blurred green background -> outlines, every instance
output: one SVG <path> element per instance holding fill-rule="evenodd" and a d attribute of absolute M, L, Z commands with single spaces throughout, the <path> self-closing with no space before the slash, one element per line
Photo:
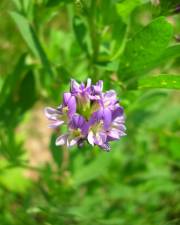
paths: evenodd
<path fill-rule="evenodd" d="M 93 225 L 180 225 L 180 107 L 179 103 L 180 75 L 180 25 L 179 9 L 180 2 L 176 0 L 147 1 L 142 0 L 0 0 L 0 7 L 0 147 L 0 225 Z M 69 90 L 69 84 L 71 77 L 81 82 L 89 77 L 95 82 L 102 78 L 104 82 L 104 90 L 113 89 L 117 91 L 121 103 L 125 108 L 127 132 L 127 136 L 111 145 L 113 151 L 107 152 L 86 145 L 81 149 L 74 148 L 69 150 L 54 146 L 55 140 L 58 134 L 47 128 L 48 122 L 43 113 L 44 106 L 59 106 L 63 92 Z"/>

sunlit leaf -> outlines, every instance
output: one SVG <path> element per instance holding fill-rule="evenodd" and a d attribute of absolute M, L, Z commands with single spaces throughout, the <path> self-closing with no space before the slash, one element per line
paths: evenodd
<path fill-rule="evenodd" d="M 139 80 L 139 87 L 140 89 L 145 88 L 159 88 L 176 89 L 180 89 L 180 75 L 171 75 L 167 74 L 169 75 L 164 75 L 152 76 L 144 78 Z"/>
<path fill-rule="evenodd" d="M 7 189 L 8 190 L 18 193 L 22 193 L 26 192 L 29 187 L 30 187 L 31 183 L 31 181 L 27 178 L 25 177 L 24 173 L 25 173 L 24 169 L 20 168 L 8 168 L 4 169 L 6 166 L 7 168 L 9 164 L 6 160 L 2 160 L 1 158 L 0 173 L 0 184 L 5 186 Z"/>
<path fill-rule="evenodd" d="M 122 58 L 120 59 L 120 63 L 118 71 L 120 78 L 124 80 L 128 80 L 130 78 L 143 75 L 146 72 L 151 69 L 152 69 L 152 65 L 154 65 L 154 61 L 160 59 L 158 58 L 163 57 L 163 54 L 170 41 L 172 37 L 172 26 L 166 21 L 164 17 L 161 17 L 156 19 L 151 23 L 139 32 L 127 42 Z"/>
<path fill-rule="evenodd" d="M 126 0 L 122 1 L 121 3 L 121 1 L 116 4 L 116 8 L 118 13 L 122 18 L 124 22 L 128 22 L 130 13 L 140 4 L 140 0 Z"/>
<path fill-rule="evenodd" d="M 15 12 L 10 12 L 11 17 L 12 17 L 16 24 L 23 38 L 28 46 L 36 57 L 39 58 L 43 65 L 47 70 L 51 75 L 53 73 L 48 59 L 44 50 L 43 49 L 41 44 L 37 36 L 32 27 L 26 18 L 20 14 L 19 14 Z"/>

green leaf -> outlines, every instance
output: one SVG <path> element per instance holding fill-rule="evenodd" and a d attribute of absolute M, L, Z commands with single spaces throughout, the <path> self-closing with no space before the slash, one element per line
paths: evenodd
<path fill-rule="evenodd" d="M 153 61 L 152 62 L 150 67 L 148 68 L 151 69 L 152 69 L 163 64 L 163 63 L 167 63 L 170 60 L 174 60 L 178 57 L 180 56 L 180 45 L 174 45 L 172 46 L 171 46 L 165 49 L 166 50 L 162 53 L 164 54 L 160 56 L 159 59 L 157 59 Z"/>
<path fill-rule="evenodd" d="M 180 141 L 179 137 L 173 136 L 175 137 L 171 137 L 168 144 L 169 145 L 169 149 L 173 158 L 173 159 L 180 160 L 180 150 L 179 152 Z"/>
<path fill-rule="evenodd" d="M 14 127 L 9 127 L 8 124 L 9 120 L 11 120 L 11 114 L 8 119 L 9 119 L 8 122 L 5 123 L 4 129 L 0 129 L 0 157 L 6 159 L 14 165 L 20 164 L 20 162 L 24 159 L 25 155 L 25 151 L 24 150 L 22 141 L 19 141 L 17 135 L 15 131 L 14 133 Z M 6 128 L 6 132 L 5 130 Z M 2 119 L 2 116 L 1 117 Z M 14 123 L 14 120 L 13 121 Z"/>
<path fill-rule="evenodd" d="M 22 2 L 23 6 L 24 9 L 26 13 L 27 11 L 28 13 L 28 10 L 30 6 L 31 3 L 32 5 L 32 1 L 30 0 L 23 0 L 23 4 Z"/>
<path fill-rule="evenodd" d="M 164 105 L 154 115 L 149 119 L 144 122 L 142 126 L 146 128 L 144 129 L 150 129 L 148 128 L 155 129 L 159 129 L 160 127 L 164 129 L 168 127 L 172 127 L 173 123 L 175 124 L 179 124 L 179 121 L 180 109 L 179 105 L 172 103 L 173 104 L 167 103 L 169 104 Z"/>
<path fill-rule="evenodd" d="M 107 0 L 104 0 L 99 2 L 99 9 L 102 16 L 103 23 L 107 25 L 111 25 L 112 24 L 118 20 L 122 20 L 122 18 L 120 18 L 119 14 L 118 14 L 115 2 Z M 107 10 L 108 8 L 108 12 L 107 14 Z"/>
<path fill-rule="evenodd" d="M 72 0 L 47 0 L 46 2 L 46 6 L 49 7 L 53 7 L 57 6 L 62 3 L 66 3 L 66 4 L 70 2 L 72 2 Z"/>
<path fill-rule="evenodd" d="M 127 23 L 129 19 L 129 17 L 132 11 L 140 4 L 140 0 L 126 0 L 122 2 L 116 4 L 116 8 L 119 15 L 122 17 L 123 21 Z"/>
<path fill-rule="evenodd" d="M 114 41 L 115 42 L 113 48 L 113 58 L 119 58 L 118 56 L 120 55 L 123 50 L 126 40 L 127 26 L 120 18 L 114 22 L 112 26 L 112 41 Z"/>
<path fill-rule="evenodd" d="M 160 57 L 163 57 L 163 53 L 164 53 L 172 37 L 173 29 L 171 25 L 166 21 L 164 17 L 159 17 L 135 35 L 132 39 L 128 41 L 125 48 L 124 53 L 120 61 L 118 73 L 122 80 L 127 80 L 133 77 L 140 76 L 151 69 L 153 68 L 154 62 L 158 62 Z"/>
<path fill-rule="evenodd" d="M 19 14 L 15 12 L 10 12 L 10 14 L 17 26 L 23 38 L 28 46 L 36 57 L 39 58 L 44 67 L 46 68 L 49 74 L 53 74 L 50 64 L 45 52 L 42 47 L 40 42 L 32 27 L 26 18 L 20 14 Z"/>
<path fill-rule="evenodd" d="M 171 46 L 165 49 L 166 50 L 162 53 L 164 54 L 160 56 L 159 59 L 157 59 L 153 61 L 152 62 L 150 67 L 148 68 L 151 69 L 152 69 L 158 66 L 158 67 L 165 63 L 167 64 L 167 62 L 171 60 L 175 60 L 176 58 L 180 56 L 180 45 L 173 45 L 175 46 Z"/>
<path fill-rule="evenodd" d="M 35 79 L 34 75 L 32 71 L 29 71 L 25 76 L 20 85 L 20 87 L 18 93 L 18 99 L 17 106 L 19 106 L 20 107 L 22 112 L 26 111 L 27 110 L 32 107 L 37 99 L 36 86 Z"/>
<path fill-rule="evenodd" d="M 160 14 L 163 15 L 169 15 L 175 13 L 176 6 L 178 6 L 180 2 L 179 0 L 169 0 L 171 1 L 167 0 L 161 0 L 160 3 Z"/>
<path fill-rule="evenodd" d="M 23 38 L 26 42 L 30 49 L 31 49 L 35 56 L 40 57 L 40 54 L 37 48 L 37 44 L 33 34 L 33 32 L 29 23 L 25 17 L 15 12 L 10 12 L 11 17 L 12 17 L 16 24 Z"/>
<path fill-rule="evenodd" d="M 59 82 L 60 82 L 60 80 L 65 83 L 68 83 L 68 85 L 71 78 L 71 75 L 67 69 L 68 68 L 63 67 L 65 66 L 59 65 L 61 66 L 57 67 L 56 72 L 57 70 L 57 74 L 60 76 L 58 76 L 59 80 L 56 81 Z"/>
<path fill-rule="evenodd" d="M 19 121 L 23 119 L 24 112 L 31 108 L 33 106 L 37 99 L 37 94 L 36 89 L 35 78 L 33 73 L 30 69 L 28 72 L 28 67 L 25 67 L 24 62 L 24 58 L 20 58 L 20 59 L 15 70 L 12 74 L 8 76 L 4 83 L 0 97 L 2 96 L 2 98 L 0 106 L 0 116 L 2 119 L 1 123 L 4 124 L 12 126 L 16 126 Z"/>
<path fill-rule="evenodd" d="M 13 4 L 14 3 L 18 10 L 21 10 L 21 1 L 19 0 L 12 0 Z"/>
<path fill-rule="evenodd" d="M 87 33 L 87 29 L 84 21 L 82 20 L 84 19 L 78 16 L 75 16 L 73 19 L 73 26 L 76 37 L 77 40 L 79 44 L 82 49 L 82 50 L 86 52 L 87 55 L 88 53 L 88 48 L 86 39 Z"/>
<path fill-rule="evenodd" d="M 30 179 L 26 178 L 24 175 L 25 170 L 21 168 L 13 168 L 5 169 L 9 164 L 7 160 L 1 159 L 0 174 L 0 184 L 1 184 L 7 188 L 8 190 L 13 191 L 17 193 L 22 193 L 26 192 L 29 187 L 30 187 L 31 183 Z"/>
<path fill-rule="evenodd" d="M 90 163 L 82 167 L 82 170 L 80 167 L 79 169 L 75 174 L 74 178 L 74 182 L 76 186 L 78 186 L 82 184 L 93 180 L 106 173 L 108 166 L 110 163 L 110 158 L 108 153 L 104 152 L 104 154 L 102 154 L 98 155 L 96 159 Z"/>
<path fill-rule="evenodd" d="M 175 89 L 180 89 L 180 75 L 161 75 L 157 76 L 153 76 L 144 78 L 139 80 L 139 85 L 137 86 L 141 89 L 148 88 L 158 88 Z"/>
<path fill-rule="evenodd" d="M 26 68 L 25 62 L 26 54 L 22 54 L 19 58 L 16 64 L 13 72 L 12 73 L 12 74 L 6 76 L 6 78 L 3 83 L 2 87 L 0 91 L 0 105 L 1 105 L 5 102 L 7 97 L 9 97 L 9 96 L 13 90 L 14 90 L 16 86 L 18 81 L 21 80 L 24 74 L 25 71 L 26 73 L 27 66 Z"/>
<path fill-rule="evenodd" d="M 179 56 L 180 56 L 180 44 L 172 46 L 171 46 L 166 49 L 163 54 L 163 58 L 162 56 L 158 61 L 158 63 L 164 62 L 168 62 L 166 61 L 169 60 L 173 58 L 174 59 Z"/>
<path fill-rule="evenodd" d="M 56 142 L 57 135 L 53 134 L 52 133 L 49 149 L 50 147 L 52 157 L 54 161 L 60 169 L 61 164 L 62 166 L 63 160 L 63 152 L 62 148 L 59 148 L 61 147 L 55 145 L 55 140 Z"/>

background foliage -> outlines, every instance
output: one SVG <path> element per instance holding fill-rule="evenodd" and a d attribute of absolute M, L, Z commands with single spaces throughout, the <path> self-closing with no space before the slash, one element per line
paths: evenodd
<path fill-rule="evenodd" d="M 1 50 L 0 59 L 0 208 L 0 225 L 34 225 L 38 224 L 51 225 L 69 224 L 88 225 L 171 225 L 180 224 L 180 163 L 180 116 L 179 96 L 180 80 L 180 47 L 179 42 L 180 27 L 178 11 L 179 1 L 173 0 L 149 1 L 135 0 L 1 0 L 0 5 L 1 18 L 0 23 L 0 46 Z M 69 89 L 70 77 L 84 82 L 88 76 L 95 82 L 100 79 L 104 80 L 106 90 L 111 89 L 116 89 L 126 113 L 127 136 L 121 140 L 112 144 L 112 151 L 108 153 L 89 146 L 68 151 L 55 146 L 54 142 L 57 134 L 48 130 L 46 121 L 43 114 L 43 108 L 48 105 L 57 106 L 60 102 L 63 91 Z"/>

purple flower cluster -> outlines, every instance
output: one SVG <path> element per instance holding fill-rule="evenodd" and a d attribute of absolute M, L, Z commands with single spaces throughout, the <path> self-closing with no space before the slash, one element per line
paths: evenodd
<path fill-rule="evenodd" d="M 83 83 L 79 84 L 75 80 L 71 80 L 71 84 L 70 91 L 63 94 L 63 101 L 61 105 L 55 109 L 50 107 L 45 108 L 45 114 L 51 122 L 49 127 L 53 128 L 57 128 L 61 126 L 65 125 L 66 129 L 66 133 L 60 136 L 56 140 L 56 145 L 66 145 L 68 148 L 74 145 L 83 146 L 84 141 L 87 140 L 92 146 L 96 145 L 105 150 L 110 150 L 109 143 L 111 141 L 117 140 L 125 135 L 124 115 L 123 108 L 119 105 L 119 101 L 117 99 L 116 93 L 113 89 L 103 93 L 103 81 L 99 81 L 94 85 L 91 84 L 91 79 L 88 79 L 86 84 Z"/>

